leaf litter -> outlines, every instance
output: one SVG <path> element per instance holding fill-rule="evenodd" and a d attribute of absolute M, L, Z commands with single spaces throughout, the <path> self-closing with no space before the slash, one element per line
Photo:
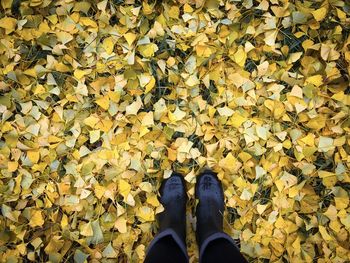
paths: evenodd
<path fill-rule="evenodd" d="M 262 259 L 273 262 L 349 262 L 350 207 L 349 202 L 350 180 L 349 174 L 350 158 L 349 116 L 350 6 L 347 1 L 333 0 L 301 1 L 273 0 L 192 0 L 168 1 L 108 0 L 99 1 L 49 0 L 0 0 L 0 187 L 0 262 L 48 261 L 53 262 L 139 262 L 144 259 L 146 246 L 154 236 L 156 229 L 155 216 L 163 210 L 157 198 L 161 179 L 169 177 L 172 171 L 182 172 L 187 182 L 189 196 L 193 201 L 196 175 L 203 167 L 210 167 L 217 172 L 224 185 L 226 201 L 225 230 L 240 242 L 242 253 L 252 261 Z M 188 240 L 190 261 L 197 262 L 198 256 L 193 230 L 193 213 L 189 210 Z"/>

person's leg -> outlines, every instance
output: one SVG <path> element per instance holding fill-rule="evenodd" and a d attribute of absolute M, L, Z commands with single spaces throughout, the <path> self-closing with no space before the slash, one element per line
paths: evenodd
<path fill-rule="evenodd" d="M 208 244 L 203 253 L 201 263 L 219 263 L 217 262 L 224 263 L 242 263 L 246 262 L 246 261 L 235 245 L 226 239 L 222 238 L 217 238 L 219 239 L 214 240 Z"/>
<path fill-rule="evenodd" d="M 187 263 L 188 261 L 186 257 L 181 249 L 171 236 L 168 236 L 164 237 L 156 243 L 155 244 L 148 252 L 146 258 L 144 262 L 147 263 L 163 263 L 161 262 L 168 263 Z"/>
<path fill-rule="evenodd" d="M 160 203 L 164 206 L 164 211 L 157 216 L 159 223 L 159 232 L 149 246 L 145 261 L 147 263 L 156 263 L 169 262 L 184 263 L 188 262 L 188 257 L 186 247 L 186 205 L 187 197 L 184 179 L 182 175 L 174 173 L 171 177 L 163 181 L 160 190 Z"/>
<path fill-rule="evenodd" d="M 226 263 L 230 262 L 243 263 L 247 262 L 239 251 L 234 241 L 230 236 L 223 232 L 224 195 L 221 183 L 214 172 L 207 170 L 198 177 L 196 185 L 196 196 L 199 200 L 196 210 L 197 224 L 196 235 L 199 248 L 199 254 L 200 262 L 209 263 Z"/>

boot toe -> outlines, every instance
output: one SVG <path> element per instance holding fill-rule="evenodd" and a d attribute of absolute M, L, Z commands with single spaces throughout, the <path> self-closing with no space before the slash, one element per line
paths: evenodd
<path fill-rule="evenodd" d="M 171 229 L 176 232 L 179 237 L 185 242 L 186 230 L 186 204 L 187 198 L 186 187 L 184 179 L 182 175 L 174 173 L 170 178 L 163 180 L 160 190 L 160 201 L 164 208 L 164 211 L 158 215 L 160 230 L 163 231 L 167 229 Z"/>
<path fill-rule="evenodd" d="M 223 192 L 221 183 L 218 178 L 216 174 L 210 171 L 206 171 L 199 176 L 196 186 L 196 197 L 200 199 L 202 199 L 206 197 L 210 197 L 215 199 L 219 201 L 223 201 Z"/>
<path fill-rule="evenodd" d="M 223 228 L 224 197 L 221 183 L 216 174 L 210 171 L 204 171 L 198 178 L 196 186 L 196 198 L 200 199 L 196 207 L 197 227 L 196 234 L 197 240 L 200 246 L 206 238 L 216 233 L 222 232 Z"/>
<path fill-rule="evenodd" d="M 166 202 L 172 200 L 182 201 L 186 201 L 186 195 L 185 184 L 184 180 L 182 176 L 178 174 L 173 174 L 172 176 L 165 180 L 164 181 L 161 188 L 160 193 L 161 191 L 161 198 L 163 202 Z"/>

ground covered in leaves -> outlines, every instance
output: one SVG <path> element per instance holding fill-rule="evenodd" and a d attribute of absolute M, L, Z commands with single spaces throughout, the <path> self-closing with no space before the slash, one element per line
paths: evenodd
<path fill-rule="evenodd" d="M 240 240 L 242 253 L 253 262 L 349 262 L 350 120 L 349 64 L 350 60 L 350 6 L 347 1 L 333 0 L 202 0 L 156 1 L 124 0 L 85 1 L 63 0 L 0 0 L 0 262 L 142 262 L 148 244 L 156 231 L 155 215 L 163 210 L 157 199 L 157 192 L 162 178 L 168 177 L 172 171 L 182 172 L 186 179 L 190 200 L 188 208 L 188 243 L 191 262 L 197 262 L 198 254 L 194 236 L 194 186 L 198 172 L 204 167 L 210 167 L 216 171 L 223 183 L 226 197 L 225 229 L 233 237 Z"/>

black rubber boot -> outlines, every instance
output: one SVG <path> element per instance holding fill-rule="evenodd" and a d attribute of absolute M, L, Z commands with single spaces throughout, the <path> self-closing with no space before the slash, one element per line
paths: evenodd
<path fill-rule="evenodd" d="M 224 195 L 221 183 L 217 177 L 216 173 L 206 169 L 197 179 L 195 195 L 199 200 L 196 210 L 197 223 L 196 236 L 199 249 L 200 262 L 205 263 L 247 262 L 241 254 L 236 246 L 234 241 L 230 236 L 223 232 Z"/>
<path fill-rule="evenodd" d="M 179 263 L 188 262 L 188 257 L 186 247 L 186 205 L 187 197 L 184 178 L 181 174 L 173 173 L 171 177 L 163 181 L 160 190 L 160 202 L 164 207 L 164 211 L 158 215 L 159 229 L 158 233 L 149 246 L 145 262 L 147 263 L 170 262 Z"/>

